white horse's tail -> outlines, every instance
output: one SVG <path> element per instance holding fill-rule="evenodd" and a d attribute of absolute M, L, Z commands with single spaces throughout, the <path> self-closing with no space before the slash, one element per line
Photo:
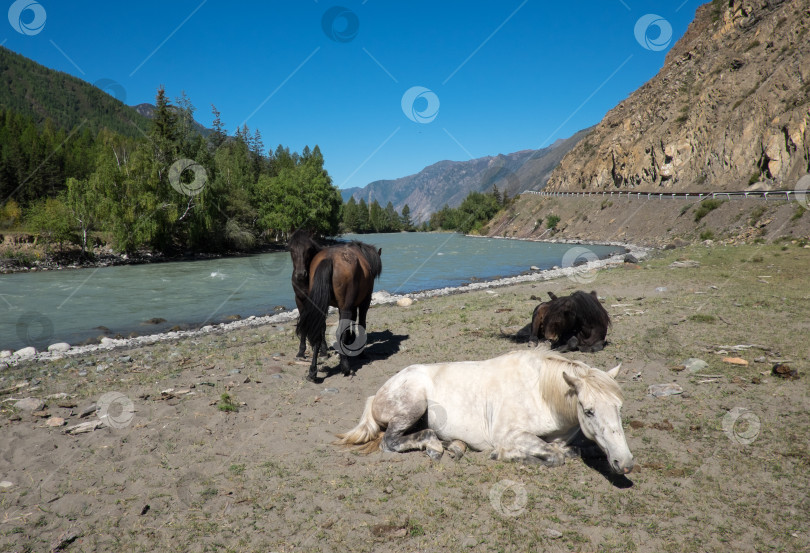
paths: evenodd
<path fill-rule="evenodd" d="M 380 426 L 374 418 L 372 414 L 372 405 L 375 396 L 369 396 L 366 401 L 364 411 L 357 426 L 351 430 L 345 433 L 337 435 L 338 439 L 333 444 L 350 447 L 360 452 L 368 454 L 378 450 L 384 434 L 381 430 Z"/>

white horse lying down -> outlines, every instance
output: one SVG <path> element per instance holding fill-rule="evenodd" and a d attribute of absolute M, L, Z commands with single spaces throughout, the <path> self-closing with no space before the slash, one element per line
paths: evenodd
<path fill-rule="evenodd" d="M 377 450 L 399 452 L 424 449 L 432 459 L 441 459 L 446 444 L 452 457 L 460 457 L 466 446 L 479 451 L 492 450 L 491 458 L 541 463 L 550 466 L 562 465 L 569 451 L 567 445 L 580 429 L 587 438 L 595 442 L 606 455 L 614 473 L 628 474 L 634 466 L 633 457 L 627 445 L 621 422 L 622 393 L 615 380 L 621 364 L 606 373 L 577 361 L 569 360 L 544 348 L 516 351 L 485 361 L 457 362 L 409 366 L 390 378 L 375 395 L 368 398 L 359 424 L 347 433 L 339 435 L 336 444 L 355 446 L 366 452 Z M 427 428 L 416 425 L 426 415 Z"/>

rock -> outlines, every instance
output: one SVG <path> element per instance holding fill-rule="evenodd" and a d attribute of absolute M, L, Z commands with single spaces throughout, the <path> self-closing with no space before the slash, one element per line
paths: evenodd
<path fill-rule="evenodd" d="M 115 345 L 115 340 L 107 337 L 101 337 L 100 342 L 101 347 L 111 346 Z"/>
<path fill-rule="evenodd" d="M 386 302 L 391 300 L 391 294 L 386 291 L 382 290 L 381 291 L 373 292 L 372 295 L 372 301 L 376 303 L 381 303 Z"/>
<path fill-rule="evenodd" d="M 84 418 L 95 413 L 97 410 L 97 405 L 94 403 L 82 409 L 79 414 L 80 418 Z"/>
<path fill-rule="evenodd" d="M 541 270 L 540 268 L 534 265 L 532 265 L 531 267 L 530 265 L 530 270 L 534 271 L 538 271 Z"/>
<path fill-rule="evenodd" d="M 623 260 L 624 263 L 638 264 L 638 260 L 635 256 L 631 254 L 626 254 Z"/>
<path fill-rule="evenodd" d="M 82 370 L 78 372 L 78 376 L 83 377 L 87 376 L 87 374 L 88 374 L 86 370 Z"/>
<path fill-rule="evenodd" d="M 690 373 L 695 373 L 704 370 L 708 367 L 708 363 L 701 359 L 695 358 L 688 358 L 683 363 L 684 368 Z"/>
<path fill-rule="evenodd" d="M 67 352 L 70 348 L 70 344 L 63 342 L 58 342 L 60 343 L 55 343 L 51 345 L 47 348 L 47 351 L 53 353 L 60 353 Z"/>
<path fill-rule="evenodd" d="M 401 298 L 396 302 L 398 306 L 403 307 L 408 307 L 413 304 L 413 300 L 410 298 L 404 297 L 406 298 Z"/>
<path fill-rule="evenodd" d="M 682 394 L 683 390 L 680 386 L 674 383 L 668 383 L 664 384 L 655 384 L 648 387 L 648 391 L 647 393 L 655 397 L 666 397 L 666 396 Z"/>
<path fill-rule="evenodd" d="M 104 425 L 104 421 L 97 419 L 72 426 L 65 429 L 65 433 L 69 434 L 74 435 L 91 432 L 100 427 Z"/>
<path fill-rule="evenodd" d="M 14 485 L 12 482 L 8 481 L 0 481 L 0 489 L 7 489 L 13 486 Z"/>
<path fill-rule="evenodd" d="M 31 358 L 37 354 L 37 350 L 33 347 L 25 347 L 14 352 L 13 356 L 14 355 L 22 359 Z"/>
<path fill-rule="evenodd" d="M 133 359 L 132 357 L 128 355 L 125 355 L 118 358 L 118 361 L 124 363 L 130 363 L 134 360 Z"/>
<path fill-rule="evenodd" d="M 50 417 L 50 412 L 46 409 L 42 410 L 32 411 L 32 416 L 40 418 L 46 418 Z"/>
<path fill-rule="evenodd" d="M 241 369 L 233 369 L 229 371 L 229 374 L 233 375 L 242 373 L 241 372 Z"/>
<path fill-rule="evenodd" d="M 695 268 L 700 267 L 700 262 L 692 260 L 678 260 L 673 262 L 669 266 L 669 268 Z"/>
<path fill-rule="evenodd" d="M 167 322 L 167 320 L 163 318 L 157 317 L 148 320 L 143 322 L 143 324 L 147 325 L 156 325 L 161 324 Z"/>
<path fill-rule="evenodd" d="M 66 424 L 66 420 L 64 418 L 58 417 L 51 417 L 46 421 L 46 425 L 50 427 L 58 427 L 63 426 Z"/>
<path fill-rule="evenodd" d="M 741 358 L 735 357 L 725 357 L 721 359 L 725 363 L 743 366 L 747 366 L 749 365 L 748 361 L 745 360 Z"/>
<path fill-rule="evenodd" d="M 42 400 L 37 398 L 28 397 L 20 400 L 14 403 L 14 408 L 22 411 L 31 412 L 41 411 L 44 407 L 46 403 Z"/>
<path fill-rule="evenodd" d="M 562 537 L 563 537 L 563 533 L 557 530 L 551 528 L 547 528 L 545 532 L 546 537 L 550 538 L 551 539 L 558 539 Z"/>
<path fill-rule="evenodd" d="M 667 291 L 667 287 L 658 287 L 654 289 L 656 292 L 663 293 Z"/>
<path fill-rule="evenodd" d="M 336 394 L 340 391 L 336 388 L 335 388 L 329 387 L 331 388 L 325 388 L 323 391 L 324 394 Z"/>
<path fill-rule="evenodd" d="M 12 355 L 12 351 L 10 350 L 4 350 L 0 351 L 0 358 L 6 358 L 11 356 Z"/>

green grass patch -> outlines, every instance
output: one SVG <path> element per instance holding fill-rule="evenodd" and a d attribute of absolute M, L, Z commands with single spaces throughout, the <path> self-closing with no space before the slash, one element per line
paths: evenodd
<path fill-rule="evenodd" d="M 559 216 L 552 214 L 546 218 L 546 225 L 548 229 L 555 229 L 560 221 L 561 220 Z"/>
<path fill-rule="evenodd" d="M 690 316 L 689 319 L 690 321 L 704 323 L 714 323 L 717 319 L 713 315 L 703 314 L 698 313 Z"/>
<path fill-rule="evenodd" d="M 702 201 L 695 212 L 694 221 L 698 222 L 702 219 L 709 213 L 714 210 L 720 207 L 725 201 L 716 199 L 708 199 L 703 201 Z"/>
<path fill-rule="evenodd" d="M 220 400 L 217 404 L 217 408 L 221 411 L 226 412 L 238 412 L 239 408 L 238 405 L 228 393 L 223 393 L 220 398 Z"/>

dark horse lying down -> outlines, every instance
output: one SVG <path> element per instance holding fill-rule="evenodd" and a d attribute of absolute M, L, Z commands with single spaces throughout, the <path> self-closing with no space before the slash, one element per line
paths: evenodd
<path fill-rule="evenodd" d="M 536 345 L 540 339 L 549 339 L 552 343 L 552 348 L 568 351 L 578 349 L 584 352 L 595 352 L 604 349 L 607 330 L 610 325 L 609 315 L 600 302 L 594 290 L 589 294 L 581 291 L 577 291 L 569 296 L 559 297 L 549 291 L 551 301 L 542 303 L 535 308 L 532 320 L 530 339 L 530 345 Z"/>
<path fill-rule="evenodd" d="M 317 358 L 320 350 L 325 347 L 326 319 L 330 305 L 338 308 L 340 317 L 337 348 L 340 354 L 340 365 L 344 375 L 350 375 L 348 356 L 359 354 L 365 344 L 366 317 L 371 301 L 374 280 L 381 274 L 382 266 L 380 257 L 381 251 L 365 243 L 355 241 L 313 251 L 309 262 L 303 265 L 307 268 L 308 278 L 305 297 L 299 305 L 299 319 L 296 329 L 303 347 L 308 339 L 313 349 L 312 360 L 307 377 L 309 381 L 316 381 L 317 369 Z M 298 290 L 303 289 L 303 275 L 298 271 L 298 280 L 295 271 L 292 276 L 298 302 Z M 294 234 L 290 242 L 292 254 L 294 240 L 299 241 Z M 357 340 L 356 329 L 362 336 Z M 359 327 L 354 326 L 358 321 L 359 311 Z M 360 342 L 360 347 L 353 343 Z"/>

